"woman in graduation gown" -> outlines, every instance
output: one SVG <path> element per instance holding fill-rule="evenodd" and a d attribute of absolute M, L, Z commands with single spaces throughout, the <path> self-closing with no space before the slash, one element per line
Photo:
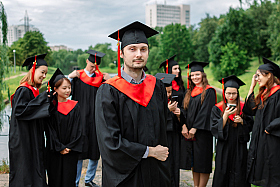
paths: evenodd
<path fill-rule="evenodd" d="M 179 107 L 181 107 L 184 96 L 185 89 L 181 74 L 181 70 L 178 63 L 175 60 L 176 55 L 173 55 L 173 56 L 161 63 L 160 68 L 164 66 L 166 73 L 172 75 L 170 74 L 175 75 L 175 77 L 173 81 L 172 79 L 171 86 L 172 90 L 171 88 L 172 93 L 169 99 L 172 100 L 171 97 L 175 98 L 173 103 L 169 103 L 168 107 L 171 111 L 168 112 L 168 118 L 167 133 L 169 152 L 170 152 L 168 160 L 169 160 L 171 167 L 171 178 L 172 186 L 179 187 L 179 179 L 180 171 L 179 173 L 180 165 L 180 159 L 181 139 L 182 135 L 181 134 L 182 127 L 179 121 L 180 111 Z"/>
<path fill-rule="evenodd" d="M 212 109 L 211 116 L 211 131 L 218 141 L 217 142 L 216 152 L 215 167 L 214 177 L 212 185 L 214 187 L 250 187 L 250 184 L 246 180 L 247 158 L 247 143 L 250 138 L 250 133 L 254 121 L 251 116 L 247 116 L 242 113 L 244 102 L 240 102 L 239 90 L 238 90 L 240 86 L 245 85 L 241 80 L 234 75 L 219 80 L 225 88 L 223 91 L 224 100 L 215 105 Z"/>
<path fill-rule="evenodd" d="M 246 114 L 255 116 L 255 121 L 253 126 L 250 146 L 248 154 L 247 173 L 248 182 L 260 186 L 274 186 L 272 187 L 280 186 L 280 160 L 279 162 L 280 154 L 280 90 L 279 81 L 276 77 L 280 78 L 280 70 L 279 66 L 267 59 L 263 57 L 264 64 L 259 67 L 256 73 L 253 77 L 250 89 L 244 105 L 243 112 Z M 255 97 L 254 88 L 257 82 L 259 85 L 259 92 Z"/>
<path fill-rule="evenodd" d="M 47 148 L 48 150 L 47 163 L 48 183 L 49 187 L 75 187 L 76 185 L 75 181 L 76 177 L 77 169 L 78 155 L 82 150 L 82 124 L 80 124 L 80 108 L 77 101 L 69 100 L 67 99 L 71 92 L 71 84 L 69 80 L 65 77 L 58 68 L 52 77 L 49 82 L 51 87 L 55 94 L 55 100 L 53 101 L 57 101 L 57 107 L 51 113 L 51 115 L 47 125 Z"/>
<path fill-rule="evenodd" d="M 41 86 L 43 81 L 46 77 L 48 70 L 47 63 L 44 59 L 46 54 L 35 56 L 26 59 L 23 66 L 28 66 L 29 71 L 25 77 L 20 81 L 20 85 L 12 96 L 11 98 L 12 108 L 11 118 L 9 134 L 9 152 L 10 164 L 9 187 L 26 187 L 35 186 L 46 187 L 46 178 L 45 169 L 43 164 L 44 138 L 44 128 L 42 123 L 40 123 L 41 119 L 49 116 L 49 104 L 47 92 L 39 93 L 39 89 Z"/>
<path fill-rule="evenodd" d="M 213 140 L 212 135 L 210 131 L 210 116 L 212 108 L 216 102 L 216 94 L 215 89 L 209 86 L 208 81 L 205 74 L 203 68 L 209 63 L 201 62 L 192 62 L 186 67 L 191 68 L 191 76 L 188 77 L 188 88 L 185 95 L 183 102 L 183 106 L 184 108 L 181 112 L 181 123 L 183 124 L 182 133 L 186 140 L 181 145 L 181 169 L 192 169 L 193 173 L 194 186 L 206 186 L 209 176 L 212 171 Z"/>

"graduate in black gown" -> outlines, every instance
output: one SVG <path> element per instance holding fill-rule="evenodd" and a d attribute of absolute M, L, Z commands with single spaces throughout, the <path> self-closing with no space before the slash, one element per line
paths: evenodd
<path fill-rule="evenodd" d="M 65 77 L 58 68 L 50 80 L 49 83 L 50 86 L 55 95 L 55 100 L 57 104 L 54 110 L 51 111 L 51 115 L 48 121 L 47 126 L 47 151 L 48 149 L 47 158 L 48 187 L 75 187 L 76 172 L 77 170 L 78 154 L 82 152 L 82 125 L 80 122 L 80 116 L 81 114 L 80 107 L 77 101 L 67 99 L 71 92 L 71 84 L 69 80 Z"/>
<path fill-rule="evenodd" d="M 10 163 L 9 186 L 12 187 L 26 187 L 35 186 L 46 187 L 46 175 L 43 162 L 44 160 L 44 128 L 43 123 L 40 123 L 41 119 L 49 116 L 49 102 L 47 92 L 39 93 L 39 89 L 41 86 L 43 81 L 46 77 L 48 70 L 47 63 L 44 59 L 46 54 L 38 55 L 26 59 L 23 66 L 28 66 L 29 71 L 25 77 L 20 81 L 20 85 L 12 96 L 11 99 L 12 108 L 11 119 L 9 134 L 9 157 Z"/>
<path fill-rule="evenodd" d="M 244 105 L 243 112 L 249 115 L 254 115 L 255 119 L 252 131 L 252 135 L 248 155 L 247 174 L 247 178 L 250 183 L 260 186 L 271 187 L 271 186 L 275 187 L 280 186 L 280 121 L 280 82 L 276 77 L 280 78 L 280 69 L 278 65 L 263 57 L 264 64 L 259 67 L 256 73 L 253 77 L 250 89 Z M 254 94 L 254 88 L 257 82 L 259 85 L 259 91 L 257 95 Z"/>
<path fill-rule="evenodd" d="M 181 142 L 181 169 L 185 169 L 189 170 L 192 169 L 193 173 L 194 186 L 200 186 L 198 187 L 206 186 L 209 176 L 212 171 L 213 142 L 213 137 L 210 131 L 210 116 L 212 108 L 216 103 L 216 93 L 215 89 L 208 85 L 208 81 L 205 74 L 203 68 L 209 63 L 201 62 L 192 62 L 187 66 L 188 70 L 191 68 L 191 73 L 188 77 L 188 88 L 185 95 L 183 103 L 183 108 L 181 111 L 181 122 L 183 125 L 182 134 L 186 140 Z"/>
<path fill-rule="evenodd" d="M 246 84 L 234 75 L 229 76 L 218 81 L 223 84 L 223 100 L 217 104 L 212 108 L 211 117 L 211 131 L 218 141 L 217 142 L 216 150 L 215 167 L 214 178 L 212 184 L 213 187 L 250 187 L 250 184 L 246 181 L 247 161 L 247 157 L 248 153 L 247 148 L 247 143 L 250 139 L 250 132 L 252 128 L 254 122 L 252 116 L 247 116 L 242 113 L 244 102 L 240 101 L 239 90 L 238 92 L 239 87 Z"/>
<path fill-rule="evenodd" d="M 162 82 L 151 75 L 146 75 L 142 68 L 146 65 L 148 57 L 148 42 L 147 38 L 158 33 L 158 32 L 143 24 L 136 21 L 112 34 L 109 37 L 116 39 L 120 38 L 122 51 L 118 50 L 119 55 L 124 59 L 124 67 L 118 71 L 118 76 L 108 80 L 99 88 L 96 98 L 96 121 L 97 137 L 102 159 L 102 186 L 107 187 L 149 187 L 153 186 L 170 187 L 170 175 L 169 166 L 166 160 L 168 156 L 166 129 L 168 108 L 167 107 L 167 99 L 165 87 Z"/>
<path fill-rule="evenodd" d="M 98 187 L 93 181 L 95 176 L 98 163 L 100 156 L 99 148 L 96 136 L 95 114 L 96 94 L 98 89 L 102 83 L 111 77 L 106 73 L 101 73 L 98 67 L 101 62 L 101 58 L 105 56 L 105 54 L 94 50 L 90 50 L 86 52 L 90 55 L 86 61 L 87 64 L 85 68 L 77 71 L 75 70 L 67 76 L 70 78 L 72 85 L 72 99 L 78 101 L 81 109 L 81 124 L 84 125 L 83 130 L 83 150 L 79 157 L 77 169 L 76 185 L 78 187 L 82 169 L 82 164 L 84 159 L 89 159 L 89 161 L 85 178 L 85 186 Z"/>
<path fill-rule="evenodd" d="M 169 149 L 173 149 L 169 151 L 172 155 L 172 159 L 173 161 L 171 165 L 173 173 L 171 173 L 172 182 L 172 186 L 179 186 L 179 178 L 180 160 L 181 140 L 182 138 L 185 142 L 184 138 L 181 133 L 182 129 L 181 123 L 179 122 L 180 116 L 180 108 L 182 104 L 183 99 L 185 90 L 184 85 L 181 74 L 181 70 L 178 64 L 175 60 L 176 55 L 173 55 L 173 56 L 161 63 L 160 68 L 164 67 L 166 73 L 167 73 L 171 75 L 175 75 L 175 77 L 171 84 L 172 92 L 172 100 L 176 101 L 174 102 L 173 102 L 168 105 L 172 112 L 172 116 L 170 113 L 169 117 L 172 117 L 173 121 L 172 125 L 168 129 L 168 135 Z"/>

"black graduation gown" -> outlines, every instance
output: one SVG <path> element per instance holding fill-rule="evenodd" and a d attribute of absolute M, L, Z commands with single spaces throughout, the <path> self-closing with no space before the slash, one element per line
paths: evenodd
<path fill-rule="evenodd" d="M 247 155 L 247 143 L 250 138 L 250 133 L 252 126 L 254 122 L 252 117 L 244 115 L 243 118 L 243 125 L 238 122 L 237 127 L 233 127 L 233 122 L 230 118 L 223 129 L 223 119 L 221 110 L 217 106 L 213 106 L 211 114 L 211 132 L 217 139 L 215 166 L 214 176 L 212 186 L 215 187 L 250 187 L 250 184 L 246 181 Z"/>
<path fill-rule="evenodd" d="M 280 133 L 280 89 L 268 98 L 263 108 L 261 109 L 253 109 L 255 105 L 254 99 L 254 93 L 251 94 L 245 103 L 244 107 L 243 112 L 249 115 L 255 116 L 255 119 L 252 131 L 252 134 L 250 146 L 248 154 L 247 173 L 248 181 L 251 183 L 256 185 L 269 187 L 271 186 L 275 187 L 280 186 Z M 266 134 L 265 131 L 266 130 L 271 134 Z"/>
<path fill-rule="evenodd" d="M 47 161 L 48 185 L 51 187 L 75 187 L 76 185 L 75 181 L 76 179 L 78 157 L 78 153 L 82 152 L 82 131 L 83 133 L 82 125 L 80 122 L 80 107 L 77 103 L 74 108 L 66 115 L 61 113 L 57 110 L 52 113 L 47 125 L 47 148 L 48 152 Z M 67 154 L 63 155 L 59 152 L 67 148 L 72 150 Z"/>
<path fill-rule="evenodd" d="M 172 96 L 178 96 L 177 103 L 178 101 L 178 107 L 182 106 L 184 95 L 185 89 L 179 88 L 179 90 L 177 91 L 173 89 L 172 90 Z"/>
<path fill-rule="evenodd" d="M 35 98 L 32 92 L 29 88 L 25 87 L 19 87 L 16 91 L 12 100 L 12 107 L 11 120 L 9 134 L 9 152 L 10 164 L 9 187 L 29 187 L 38 186 L 43 187 L 47 186 L 46 183 L 46 175 L 43 160 L 44 162 L 44 126 L 40 119 L 44 118 L 49 116 L 49 104 L 48 100 L 47 91 L 40 94 Z"/>
<path fill-rule="evenodd" d="M 81 124 L 83 124 L 84 125 L 83 130 L 83 149 L 82 154 L 79 155 L 79 159 L 84 159 L 99 160 L 100 156 L 100 153 L 96 136 L 95 114 L 95 107 L 96 95 L 98 88 L 99 87 L 92 86 L 85 83 L 78 78 L 77 77 L 72 80 L 72 99 L 78 101 L 81 109 Z"/>
<path fill-rule="evenodd" d="M 180 147 L 181 131 L 181 126 L 176 115 L 168 110 L 167 127 L 167 138 L 168 142 L 169 154 L 167 160 L 169 162 L 171 171 L 171 186 L 174 187 L 179 187 L 180 166 L 180 151 L 181 145 Z"/>
<path fill-rule="evenodd" d="M 180 165 L 181 169 L 190 170 L 192 165 L 192 155 L 193 157 L 193 171 L 199 173 L 211 173 L 212 171 L 213 142 L 213 137 L 210 131 L 210 116 L 212 108 L 216 102 L 216 92 L 212 87 L 206 90 L 204 101 L 201 106 L 201 94 L 195 96 L 190 98 L 189 105 L 187 110 L 181 110 L 181 123 L 186 125 L 189 131 L 192 128 L 196 128 L 197 130 L 195 134 L 195 141 L 187 141 L 184 139 L 182 139 L 181 144 L 181 156 L 180 161 L 181 159 Z"/>
<path fill-rule="evenodd" d="M 96 114 L 96 120 L 97 136 L 100 147 L 102 162 L 102 186 L 107 187 L 145 187 L 156 186 L 165 187 L 170 186 L 170 176 L 168 162 L 155 159 L 150 157 L 146 158 L 142 158 L 148 145 L 154 147 L 158 145 L 167 146 L 166 128 L 167 112 L 167 97 L 164 84 L 160 80 L 156 80 L 156 84 L 151 99 L 146 107 L 140 105 L 118 90 L 114 87 L 108 84 L 103 84 L 99 89 L 97 93 Z"/>

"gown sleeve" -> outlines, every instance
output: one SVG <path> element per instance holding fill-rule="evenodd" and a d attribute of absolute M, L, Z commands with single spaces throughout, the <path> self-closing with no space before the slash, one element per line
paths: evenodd
<path fill-rule="evenodd" d="M 119 102 L 118 104 L 119 92 L 114 88 L 107 84 L 103 84 L 97 91 L 95 110 L 96 128 L 97 134 L 97 138 L 102 158 L 107 163 L 113 168 L 114 168 L 114 172 L 121 174 L 125 174 L 129 173 L 138 165 L 142 158 L 148 146 L 133 142 L 132 142 L 122 137 L 120 120 L 119 116 L 123 112 L 118 110 Z M 167 109 L 167 103 L 166 106 Z"/>
<path fill-rule="evenodd" d="M 206 130 L 210 131 L 210 117 L 212 108 L 215 104 L 216 100 L 216 94 L 213 88 L 206 90 L 205 98 L 199 111 L 200 112 L 198 112 L 193 124 L 193 128 L 204 130 Z"/>
<path fill-rule="evenodd" d="M 275 103 L 275 108 L 271 109 L 273 108 L 268 108 L 269 112 L 267 113 L 274 114 L 272 115 L 276 117 L 268 124 L 268 125 L 265 129 L 266 131 L 270 133 L 270 135 L 274 135 L 275 136 L 280 137 L 280 111 L 279 113 L 280 109 L 280 101 L 279 98 L 276 102 L 278 103 L 276 105 Z"/>
<path fill-rule="evenodd" d="M 31 120 L 43 118 L 49 116 L 49 107 L 50 105 L 48 100 L 48 96 L 47 92 L 40 93 L 36 98 L 32 98 L 32 93 L 28 88 L 24 87 L 19 87 L 21 88 L 18 88 L 13 99 L 13 105 L 15 108 L 14 113 L 15 111 L 15 117 L 19 120 Z"/>
<path fill-rule="evenodd" d="M 227 140 L 228 136 L 229 125 L 228 122 L 226 123 L 224 129 L 223 126 L 223 117 L 221 115 L 221 111 L 218 107 L 214 106 L 212 109 L 210 121 L 210 127 L 212 135 L 215 136 L 216 139 L 221 140 Z"/>
<path fill-rule="evenodd" d="M 254 98 L 254 92 L 252 92 L 246 100 L 245 98 L 245 103 L 243 109 L 243 113 L 244 113 L 251 116 L 255 116 L 257 108 L 255 109 L 254 109 L 256 105 Z"/>

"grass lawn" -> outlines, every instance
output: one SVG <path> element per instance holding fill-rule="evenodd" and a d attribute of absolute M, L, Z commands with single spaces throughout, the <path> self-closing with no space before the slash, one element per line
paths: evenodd
<path fill-rule="evenodd" d="M 103 67 L 98 69 L 103 73 L 117 73 L 118 69 L 116 68 L 112 69 L 109 67 Z"/>

